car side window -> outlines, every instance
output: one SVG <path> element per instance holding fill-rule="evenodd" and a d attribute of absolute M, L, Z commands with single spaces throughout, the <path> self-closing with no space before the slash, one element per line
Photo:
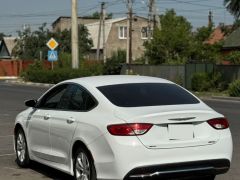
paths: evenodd
<path fill-rule="evenodd" d="M 79 86 L 75 85 L 72 85 L 74 90 L 70 100 L 68 109 L 70 110 L 83 111 L 87 111 L 93 108 L 96 104 L 95 100 L 92 97 L 88 92 Z"/>
<path fill-rule="evenodd" d="M 70 101 L 71 97 L 75 90 L 74 89 L 70 84 L 67 89 L 61 98 L 61 99 L 57 106 L 57 109 L 62 110 L 67 110 L 69 109 Z"/>
<path fill-rule="evenodd" d="M 56 87 L 50 91 L 40 100 L 40 105 L 39 103 L 38 108 L 49 109 L 56 109 L 63 95 L 66 91 L 68 86 L 67 84 L 62 84 L 64 85 L 60 85 Z"/>
<path fill-rule="evenodd" d="M 69 110 L 85 110 L 84 106 L 83 97 L 83 93 L 82 89 L 81 89 L 76 86 L 74 86 L 75 91 L 74 92 L 71 97 L 69 105 Z"/>

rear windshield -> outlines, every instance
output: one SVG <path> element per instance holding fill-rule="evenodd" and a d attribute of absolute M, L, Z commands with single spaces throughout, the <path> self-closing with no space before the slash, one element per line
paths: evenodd
<path fill-rule="evenodd" d="M 175 105 L 186 104 L 195 104 L 200 103 L 196 98 L 186 91 L 180 87 L 174 84 L 160 83 L 136 83 L 132 84 L 122 84 L 105 86 L 97 87 L 105 97 L 111 101 L 114 105 L 122 107 L 131 107 L 152 106 Z"/>

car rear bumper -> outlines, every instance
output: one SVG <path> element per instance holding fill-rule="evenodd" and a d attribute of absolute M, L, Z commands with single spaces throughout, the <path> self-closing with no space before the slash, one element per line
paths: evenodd
<path fill-rule="evenodd" d="M 225 173 L 229 170 L 230 166 L 230 161 L 226 159 L 217 159 L 219 160 L 214 160 L 200 161 L 183 163 L 159 165 L 140 167 L 138 167 L 132 170 L 125 176 L 124 180 L 141 179 L 155 179 L 160 178 L 162 179 L 167 178 L 171 178 L 192 177 L 196 177 L 210 175 L 215 175 Z"/>
<path fill-rule="evenodd" d="M 137 137 L 121 137 L 103 136 L 89 146 L 94 158 L 98 179 L 117 180 L 124 180 L 132 175 L 149 175 L 150 177 L 156 175 L 153 173 L 160 174 L 161 176 L 167 176 L 170 174 L 179 175 L 177 174 L 190 176 L 195 174 L 202 173 L 204 176 L 209 175 L 215 175 L 227 172 L 229 168 L 232 156 L 232 142 L 231 135 L 229 130 L 224 130 L 219 141 L 212 145 L 192 147 L 167 149 L 148 149 L 139 141 Z M 105 141 L 105 145 L 101 149 L 97 148 Z M 105 137 L 109 137 L 106 140 Z"/>

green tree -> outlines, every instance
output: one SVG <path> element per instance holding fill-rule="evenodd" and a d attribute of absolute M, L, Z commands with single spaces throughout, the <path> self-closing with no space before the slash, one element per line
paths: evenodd
<path fill-rule="evenodd" d="M 149 43 L 147 42 L 144 44 L 146 49 L 146 53 L 145 55 L 150 59 L 150 63 L 152 64 L 173 63 L 185 63 L 188 59 L 190 55 L 190 53 L 189 49 L 191 48 L 191 44 L 192 34 L 191 32 L 192 28 L 190 23 L 182 16 L 177 16 L 174 10 L 168 10 L 165 15 L 161 15 L 161 26 L 162 26 L 161 30 L 157 29 L 155 29 L 153 34 L 153 38 Z"/>
<path fill-rule="evenodd" d="M 49 37 L 49 31 L 46 27 L 46 23 L 43 24 L 43 25 L 38 28 L 38 30 L 32 32 L 30 28 L 28 28 L 22 31 L 18 31 L 18 33 L 19 39 L 15 40 L 18 42 L 13 50 L 13 54 L 17 57 L 26 60 L 35 59 L 39 59 L 40 55 L 40 51 L 42 51 L 44 59 L 46 57 L 48 48 L 46 47 L 46 43 Z"/>
<path fill-rule="evenodd" d="M 206 41 L 210 36 L 212 34 L 213 30 L 213 26 L 207 26 L 209 27 L 204 26 L 199 28 L 198 28 L 194 36 L 195 36 L 195 39 L 202 42 Z"/>
<path fill-rule="evenodd" d="M 189 60 L 196 62 L 215 63 L 218 59 L 219 61 L 220 51 L 220 50 L 222 46 L 222 42 L 216 43 L 212 45 L 205 42 L 208 40 L 211 35 L 213 31 L 213 26 L 206 27 L 204 26 L 202 27 L 197 29 L 195 33 L 193 33 L 193 38 L 191 44 L 192 44 L 190 49 L 189 50 L 191 53 L 190 59 Z"/>
<path fill-rule="evenodd" d="M 240 51 L 234 51 L 232 52 L 225 57 L 225 59 L 229 61 L 233 64 L 238 64 L 239 66 L 240 62 Z"/>
<path fill-rule="evenodd" d="M 87 16 L 84 16 L 84 18 L 89 18 L 96 19 L 100 19 L 101 14 L 97 11 L 95 12 L 91 15 Z M 112 19 L 113 15 L 112 13 L 107 13 L 106 15 L 106 19 Z"/>
<path fill-rule="evenodd" d="M 58 51 L 61 53 L 71 53 L 71 31 L 66 30 L 62 32 L 58 31 L 59 32 L 50 32 L 49 30 L 46 26 L 46 24 L 43 24 L 42 26 L 38 28 L 38 30 L 32 32 L 30 28 L 28 28 L 23 31 L 19 31 L 18 34 L 20 38 L 17 40 L 17 44 L 13 51 L 14 55 L 19 58 L 24 59 L 39 59 L 40 54 L 40 50 L 42 53 L 44 58 L 48 57 L 47 56 L 48 47 L 46 45 L 47 41 L 52 37 L 54 37 L 59 44 Z M 83 58 L 90 50 L 93 45 L 92 41 L 89 37 L 88 29 L 84 26 L 82 24 L 79 28 L 79 47 L 80 57 Z"/>
<path fill-rule="evenodd" d="M 237 20 L 240 16 L 240 1 L 238 0 L 224 0 L 224 4 L 227 9 L 231 14 L 235 16 L 235 17 Z"/>
<path fill-rule="evenodd" d="M 79 53 L 81 57 L 81 58 L 88 53 L 91 49 L 93 45 L 92 39 L 90 38 L 89 37 L 89 33 L 87 27 L 83 25 L 80 25 L 78 29 L 79 29 L 79 34 L 78 32 L 79 38 Z M 59 43 L 59 47 L 58 47 L 60 52 L 69 53 L 71 53 L 71 30 L 65 30 L 61 32 L 59 31 L 55 33 L 50 33 L 50 36 L 55 38 L 58 42 Z"/>

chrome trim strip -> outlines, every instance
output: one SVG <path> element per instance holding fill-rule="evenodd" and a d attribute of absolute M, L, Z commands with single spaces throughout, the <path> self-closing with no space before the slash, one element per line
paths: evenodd
<path fill-rule="evenodd" d="M 207 170 L 214 169 L 214 167 L 203 167 L 201 168 L 196 168 L 188 169 L 178 170 L 174 170 L 159 172 L 152 173 L 146 174 L 131 175 L 128 177 L 133 178 L 144 178 L 156 176 L 163 174 L 179 173 L 188 172 L 194 171 L 198 171 Z"/>
<path fill-rule="evenodd" d="M 187 117 L 185 118 L 175 118 L 169 119 L 167 120 L 176 121 L 185 121 L 189 120 L 196 119 L 196 117 Z"/>

